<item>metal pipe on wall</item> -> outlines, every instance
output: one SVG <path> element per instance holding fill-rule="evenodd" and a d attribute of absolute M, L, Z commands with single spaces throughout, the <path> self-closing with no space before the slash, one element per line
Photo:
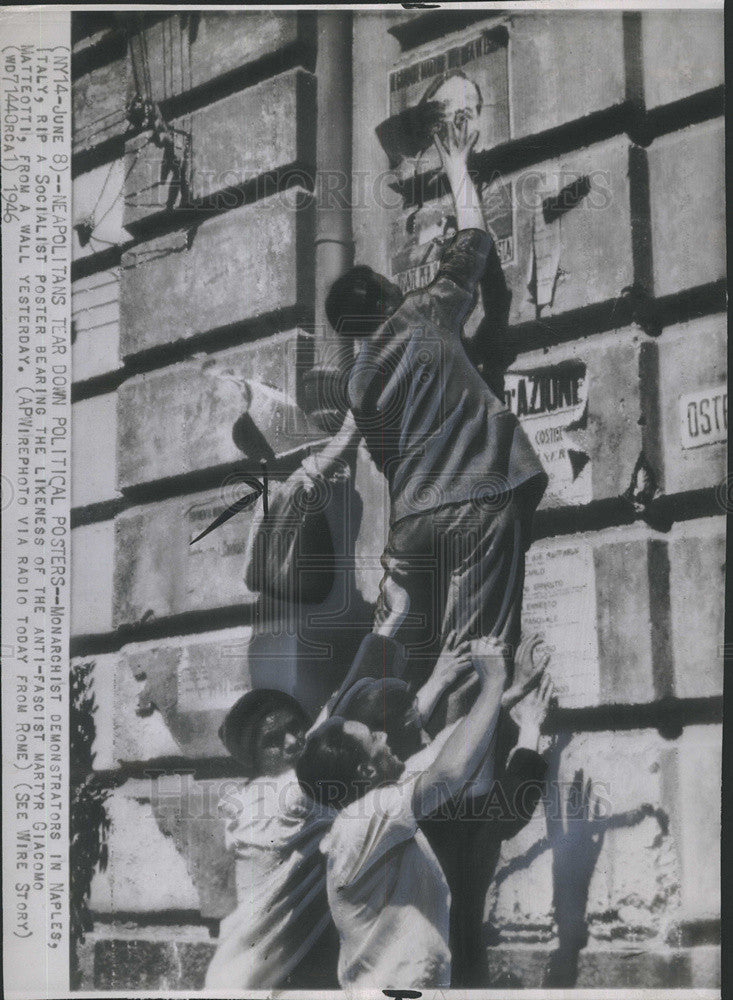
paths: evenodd
<path fill-rule="evenodd" d="M 333 405 L 337 381 L 335 374 L 353 354 L 353 347 L 349 341 L 339 341 L 329 324 L 325 312 L 325 297 L 332 282 L 353 264 L 354 252 L 351 212 L 352 172 L 352 60 L 353 16 L 350 11 L 322 10 L 317 13 L 317 107 L 315 204 L 315 345 L 314 368 L 306 380 L 307 407 L 324 427 L 330 427 L 339 420 Z"/>

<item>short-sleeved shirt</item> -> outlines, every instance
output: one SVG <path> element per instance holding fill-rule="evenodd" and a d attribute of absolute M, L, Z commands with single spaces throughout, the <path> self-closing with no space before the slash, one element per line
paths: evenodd
<path fill-rule="evenodd" d="M 512 490 L 533 478 L 546 481 L 546 475 L 517 418 L 491 390 L 468 357 L 461 341 L 462 324 L 474 306 L 476 289 L 491 248 L 491 236 L 479 230 L 463 230 L 445 250 L 436 279 L 426 288 L 408 295 L 390 319 L 364 342 L 347 382 L 349 404 L 372 457 L 387 478 L 390 490 L 392 524 L 404 516 L 427 512 L 444 505 L 481 499 Z"/>
<path fill-rule="evenodd" d="M 407 760 L 403 781 L 373 790 L 341 810 L 320 849 L 326 854 L 328 900 L 340 939 L 338 974 L 341 987 L 346 991 L 370 988 L 447 988 L 450 984 L 451 959 L 449 937 L 450 892 L 443 871 L 414 814 L 412 802 L 415 783 L 455 727 L 449 727 L 428 747 Z"/>
<path fill-rule="evenodd" d="M 265 989 L 280 986 L 320 939 L 331 921 L 326 892 L 325 867 L 319 844 L 336 816 L 334 811 L 316 804 L 301 790 L 294 769 L 276 777 L 261 777 L 223 794 L 219 806 L 220 812 L 226 819 L 226 842 L 236 859 L 237 908 L 221 922 L 219 944 L 206 976 L 206 988 L 237 989 Z"/>

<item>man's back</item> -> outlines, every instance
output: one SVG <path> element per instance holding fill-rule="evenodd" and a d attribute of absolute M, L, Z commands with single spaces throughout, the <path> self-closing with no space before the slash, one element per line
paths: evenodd
<path fill-rule="evenodd" d="M 284 984 L 289 974 L 317 943 L 330 924 L 325 882 L 325 869 L 318 845 L 332 823 L 334 813 L 317 805 L 302 792 L 293 769 L 275 777 L 261 777 L 223 797 L 219 809 L 226 818 L 226 842 L 236 859 L 237 908 L 221 924 L 219 946 L 207 974 L 207 987 L 262 989 Z"/>
<path fill-rule="evenodd" d="M 412 794 L 417 777 L 436 753 L 434 746 L 413 756 L 407 761 L 404 781 L 372 790 L 340 812 L 322 846 L 327 859 L 328 902 L 340 937 L 339 980 L 342 988 L 442 988 L 450 985 L 449 913 L 451 896 L 443 872 L 423 833 L 418 828 L 412 805 Z"/>
<path fill-rule="evenodd" d="M 544 475 L 541 465 L 515 417 L 491 391 L 469 359 L 460 338 L 462 324 L 474 304 L 474 295 L 454 280 L 461 267 L 474 274 L 482 257 L 469 243 L 475 232 L 461 233 L 445 253 L 438 276 L 428 288 L 408 296 L 391 318 L 363 344 L 349 379 L 349 403 L 375 462 L 387 476 L 392 504 L 392 524 L 404 516 L 429 511 L 446 504 L 463 503 L 517 487 L 532 477 Z"/>

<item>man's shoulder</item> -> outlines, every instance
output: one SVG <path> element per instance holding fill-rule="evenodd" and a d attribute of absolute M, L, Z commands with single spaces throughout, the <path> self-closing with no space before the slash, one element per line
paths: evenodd
<path fill-rule="evenodd" d="M 491 236 L 483 230 L 475 229 L 466 229 L 459 232 L 443 251 L 436 281 L 447 278 L 472 297 L 477 283 L 484 272 L 493 243 Z"/>
<path fill-rule="evenodd" d="M 485 230 L 473 228 L 459 230 L 453 239 L 446 248 L 443 255 L 448 254 L 454 250 L 459 251 L 474 251 L 486 255 L 490 252 L 493 242 L 491 235 Z"/>
<path fill-rule="evenodd" d="M 433 301 L 431 285 L 418 289 L 407 294 L 399 307 L 386 322 L 383 328 L 383 339 L 391 335 L 401 335 L 407 332 L 412 332 L 414 327 L 423 324 L 426 319 L 426 313 L 430 311 Z"/>
<path fill-rule="evenodd" d="M 452 281 L 439 276 L 428 285 L 408 294 L 400 308 L 390 319 L 392 336 L 407 339 L 415 336 L 438 335 L 443 339 L 447 322 L 465 303 L 468 295 Z"/>
<path fill-rule="evenodd" d="M 341 890 L 353 885 L 391 850 L 409 841 L 418 830 L 412 807 L 412 786 L 406 787 L 401 782 L 372 790 L 340 811 L 330 831 L 321 843 L 321 850 L 327 857 L 328 876 L 332 885 Z"/>
<path fill-rule="evenodd" d="M 250 819 L 259 818 L 263 820 L 271 820 L 287 816 L 304 816 L 313 811 L 309 806 L 310 801 L 300 786 L 294 769 L 289 769 L 278 776 L 262 776 L 246 781 L 238 781 L 232 789 L 227 788 L 222 794 L 219 801 L 219 808 L 221 812 L 232 817 L 244 814 Z"/>
<path fill-rule="evenodd" d="M 339 840 L 345 834 L 351 841 L 377 824 L 398 821 L 411 811 L 412 786 L 409 780 L 382 786 L 371 790 L 339 811 L 333 823 L 332 836 Z"/>
<path fill-rule="evenodd" d="M 452 315 L 458 309 L 462 308 L 473 297 L 455 279 L 450 273 L 439 272 L 427 289 L 430 295 L 431 304 L 445 310 L 446 306 Z"/>
<path fill-rule="evenodd" d="M 376 811 L 377 795 L 383 789 L 371 789 L 362 796 L 351 802 L 339 811 L 334 822 L 334 829 L 353 828 L 358 825 L 367 823 Z"/>
<path fill-rule="evenodd" d="M 219 815 L 229 820 L 235 820 L 241 815 L 248 803 L 256 797 L 257 791 L 252 789 L 253 782 L 247 779 L 233 779 L 220 794 L 217 806 Z"/>

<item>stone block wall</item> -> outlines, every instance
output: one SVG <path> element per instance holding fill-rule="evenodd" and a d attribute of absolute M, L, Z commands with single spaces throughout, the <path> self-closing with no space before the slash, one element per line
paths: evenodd
<path fill-rule="evenodd" d="M 170 970 L 157 948 L 173 956 L 179 934 L 193 945 L 191 969 L 175 964 L 187 989 L 202 980 L 219 921 L 234 905 L 233 873 L 216 808 L 219 784 L 234 773 L 216 733 L 225 711 L 240 694 L 257 685 L 293 693 L 314 716 L 343 673 L 322 648 L 305 648 L 296 624 L 270 625 L 267 635 L 253 635 L 254 596 L 243 584 L 244 555 L 251 510 L 193 548 L 189 542 L 226 506 L 246 490 L 240 474 L 265 448 L 294 469 L 318 435 L 301 408 L 301 372 L 313 364 L 313 210 L 311 199 L 316 127 L 314 15 L 204 13 L 143 16 L 76 17 L 74 101 L 74 524 L 72 542 L 74 571 L 72 663 L 93 664 L 90 683 L 95 697 L 93 767 L 99 787 L 106 788 L 110 863 L 94 875 L 89 903 L 94 929 L 79 950 L 81 985 L 87 988 L 161 986 Z M 133 128 L 126 111 L 136 92 L 151 97 L 173 132 L 170 146 L 153 128 Z M 185 798 L 213 788 L 203 818 L 189 819 L 169 783 L 202 766 Z M 235 447 L 231 427 L 246 409 L 255 432 L 250 455 Z"/>
<path fill-rule="evenodd" d="M 551 476 L 527 563 L 524 627 L 542 630 L 551 648 L 560 704 L 547 737 L 551 790 L 527 830 L 504 846 L 486 908 L 487 986 L 714 987 L 719 963 L 718 857 L 727 411 L 723 226 L 722 15 L 709 12 L 439 12 L 353 14 L 353 230 L 357 260 L 400 280 L 424 280 L 403 267 L 408 215 L 373 129 L 388 116 L 400 79 L 446 54 L 480 80 L 499 148 L 478 158 L 484 204 L 504 249 L 504 272 L 512 294 L 507 404 L 517 412 Z M 74 105 L 74 486 L 72 656 L 76 664 L 93 662 L 95 775 L 108 790 L 109 864 L 95 874 L 89 903 L 94 924 L 78 954 L 86 989 L 199 989 L 221 919 L 234 905 L 233 873 L 214 804 L 234 772 L 215 734 L 228 705 L 250 687 L 273 686 L 296 696 L 313 716 L 341 677 L 371 618 L 387 525 L 385 485 L 362 449 L 346 507 L 357 559 L 325 606 L 329 627 L 313 625 L 308 607 L 295 623 L 268 618 L 264 634 L 242 574 L 251 509 L 192 547 L 190 540 L 243 491 L 241 475 L 264 447 L 291 470 L 322 436 L 304 410 L 304 380 L 314 354 L 316 204 L 312 191 L 318 106 L 314 13 L 206 11 L 89 20 L 76 14 Z M 149 90 L 173 132 L 170 144 L 128 126 L 126 104 L 140 88 Z M 231 425 L 246 408 L 259 435 L 246 456 L 233 444 Z M 418 207 L 414 232 L 433 238 L 439 196 Z M 595 807 L 578 815 L 576 793 L 591 781 Z M 635 509 L 629 492 L 651 503 Z M 422 251 L 410 243 L 410 267 Z"/>

